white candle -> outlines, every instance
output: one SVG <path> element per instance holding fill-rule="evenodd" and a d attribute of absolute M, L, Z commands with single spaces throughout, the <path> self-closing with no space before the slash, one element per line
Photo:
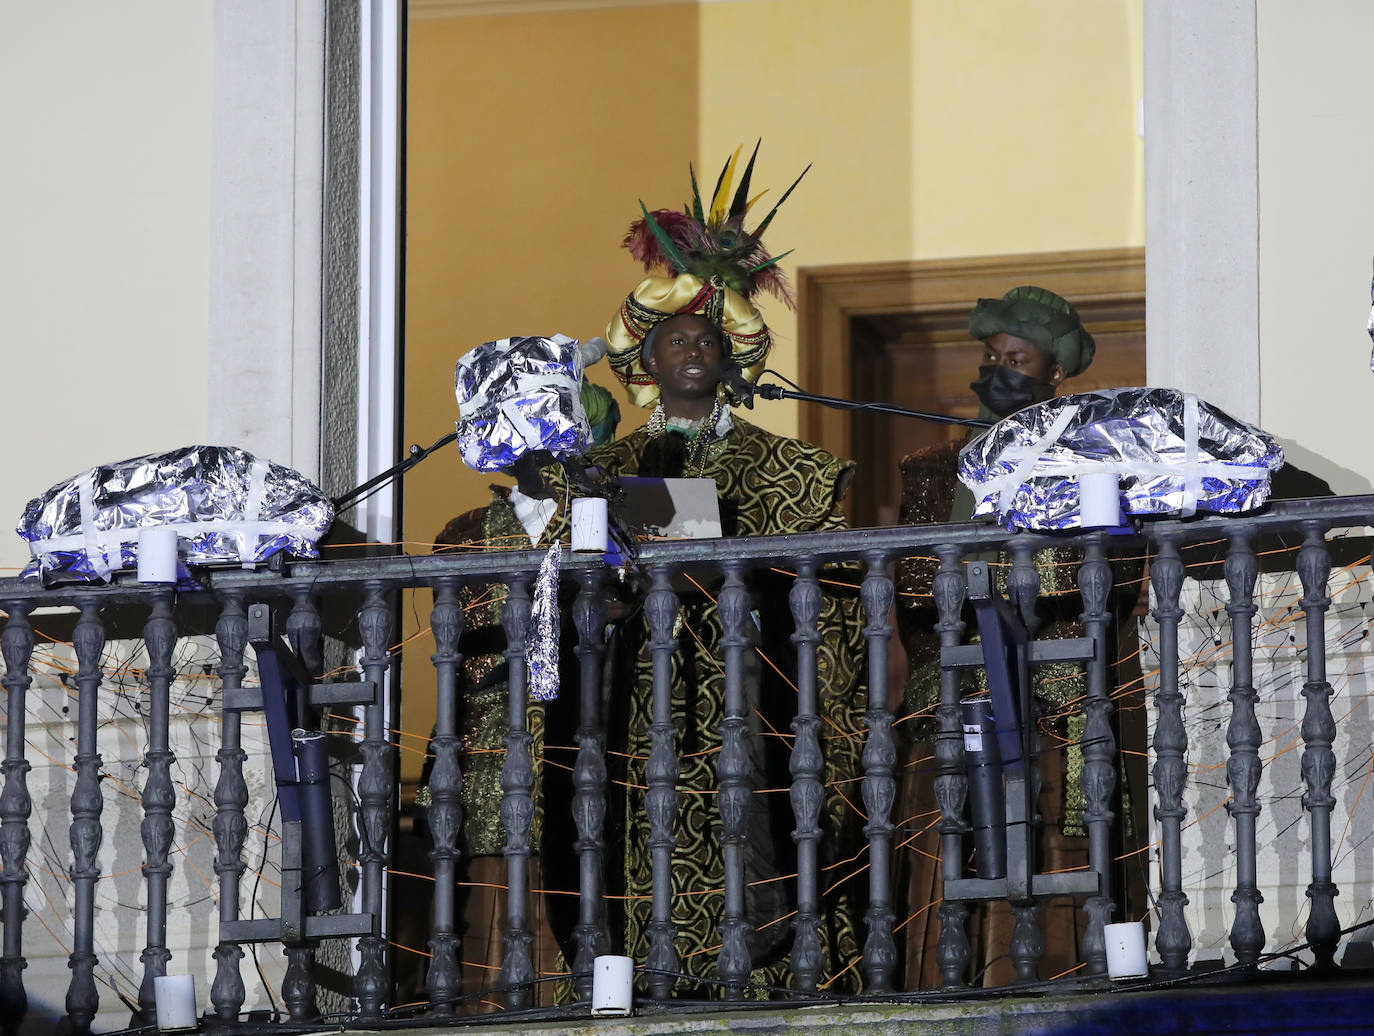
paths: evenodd
<path fill-rule="evenodd" d="M 603 553 L 609 549 L 608 521 L 608 504 L 606 499 L 594 498 L 577 498 L 572 501 L 571 532 L 572 550 L 578 552 Z"/>
<path fill-rule="evenodd" d="M 1142 922 L 1135 921 L 1103 925 L 1109 977 L 1113 979 L 1124 979 L 1146 977 L 1148 973 L 1144 928 Z"/>
<path fill-rule="evenodd" d="M 154 993 L 158 1031 L 167 1032 L 194 1030 L 198 1027 L 194 979 L 192 975 L 171 975 L 154 977 Z"/>
<path fill-rule="evenodd" d="M 1121 518 L 1119 479 L 1115 472 L 1093 472 L 1080 474 L 1078 478 L 1081 528 L 1108 528 L 1121 526 Z"/>
<path fill-rule="evenodd" d="M 155 583 L 168 584 L 177 582 L 177 531 L 174 526 L 162 525 L 140 528 L 138 539 L 137 574 L 139 583 Z"/>
<path fill-rule="evenodd" d="M 593 981 L 592 1012 L 593 1016 L 629 1016 L 632 1012 L 632 983 L 634 962 L 632 957 L 604 955 L 595 958 L 593 964 Z"/>

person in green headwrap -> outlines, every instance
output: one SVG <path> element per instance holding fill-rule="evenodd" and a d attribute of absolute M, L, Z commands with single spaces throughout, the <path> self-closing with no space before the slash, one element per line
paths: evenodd
<path fill-rule="evenodd" d="M 980 299 L 969 317 L 970 336 L 984 343 L 985 351 L 978 378 L 970 386 L 981 401 L 984 417 L 1000 419 L 1053 396 L 1064 379 L 1080 375 L 1090 364 L 1096 351 L 1093 337 L 1084 329 L 1072 304 L 1048 289 L 1028 285 L 1012 289 L 999 299 Z"/>

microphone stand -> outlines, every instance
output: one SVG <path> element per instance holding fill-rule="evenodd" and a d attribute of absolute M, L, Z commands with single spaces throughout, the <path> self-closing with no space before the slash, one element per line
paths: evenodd
<path fill-rule="evenodd" d="M 814 394 L 785 388 L 774 384 L 754 385 L 754 393 L 766 399 L 792 399 L 815 403 L 842 410 L 862 410 L 898 416 L 911 417 L 936 423 L 981 428 L 991 427 L 995 422 L 976 418 L 963 418 L 900 407 L 889 404 L 855 401 L 837 397 Z"/>
<path fill-rule="evenodd" d="M 342 513 L 346 508 L 389 480 L 403 474 L 433 453 L 457 439 L 458 433 L 454 431 L 443 437 L 427 448 L 422 448 L 417 444 L 411 444 L 407 455 L 402 461 L 337 498 L 333 502 L 337 513 Z"/>

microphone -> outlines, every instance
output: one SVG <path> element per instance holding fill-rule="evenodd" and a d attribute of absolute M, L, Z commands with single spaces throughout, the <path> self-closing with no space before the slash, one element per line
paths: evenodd
<path fill-rule="evenodd" d="M 744 378 L 740 368 L 733 360 L 728 359 L 722 366 L 720 378 L 729 388 L 740 402 L 747 408 L 752 409 L 754 404 L 754 397 L 757 388 L 753 383 Z"/>
<path fill-rule="evenodd" d="M 577 351 L 577 355 L 580 367 L 584 370 L 602 359 L 609 353 L 609 343 L 603 338 L 598 336 L 588 339 L 580 344 Z"/>

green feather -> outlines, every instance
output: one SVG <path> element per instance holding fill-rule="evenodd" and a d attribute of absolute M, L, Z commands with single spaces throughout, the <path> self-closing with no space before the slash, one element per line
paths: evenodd
<path fill-rule="evenodd" d="M 808 165 L 794 182 L 787 190 L 764 219 L 752 232 L 754 237 L 760 238 L 780 207 L 787 199 L 812 166 Z"/>
<path fill-rule="evenodd" d="M 694 217 L 698 224 L 705 225 L 705 218 L 703 210 L 698 186 L 692 165 L 689 162 L 689 172 L 691 177 L 692 193 L 692 208 Z"/>
<path fill-rule="evenodd" d="M 790 249 L 785 252 L 749 269 L 750 274 L 756 273 L 777 263 L 782 259 L 791 254 L 796 249 Z"/>
<path fill-rule="evenodd" d="M 687 262 L 671 239 L 649 212 L 643 202 L 640 199 L 641 210 L 646 223 L 655 237 L 679 271 L 687 270 Z"/>
<path fill-rule="evenodd" d="M 729 219 L 733 221 L 737 218 L 742 220 L 748 207 L 749 189 L 756 156 L 762 139 L 759 138 L 737 188 L 729 213 Z"/>

